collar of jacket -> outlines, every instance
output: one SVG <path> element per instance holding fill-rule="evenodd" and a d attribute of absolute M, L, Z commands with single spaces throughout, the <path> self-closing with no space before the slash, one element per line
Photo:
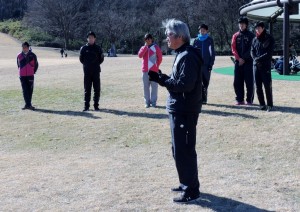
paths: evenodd
<path fill-rule="evenodd" d="M 182 52 L 186 50 L 186 47 L 189 45 L 188 41 L 186 44 L 185 42 L 182 46 L 175 50 L 175 51 L 177 54 Z"/>

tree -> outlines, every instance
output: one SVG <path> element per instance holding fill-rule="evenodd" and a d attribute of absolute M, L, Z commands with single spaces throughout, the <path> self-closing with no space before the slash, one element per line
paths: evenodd
<path fill-rule="evenodd" d="M 70 39 L 74 39 L 79 30 L 80 32 L 81 26 L 85 26 L 85 16 L 83 6 L 86 1 L 76 0 L 62 0 L 58 1 L 48 0 L 32 0 L 27 13 L 26 13 L 24 21 L 30 26 L 37 27 L 42 29 L 52 35 L 59 37 L 63 37 L 64 41 L 64 47 L 68 49 Z"/>
<path fill-rule="evenodd" d="M 27 0 L 0 0 L 0 20 L 3 21 L 3 20 L 12 18 L 17 19 L 21 19 L 24 15 L 24 13 L 27 8 Z"/>

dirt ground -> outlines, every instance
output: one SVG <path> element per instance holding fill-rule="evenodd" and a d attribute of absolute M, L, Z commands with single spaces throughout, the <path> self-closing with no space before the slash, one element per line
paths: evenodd
<path fill-rule="evenodd" d="M 101 111 L 80 112 L 83 108 L 83 77 L 82 68 L 76 52 L 68 52 L 68 58 L 60 58 L 59 49 L 33 47 L 33 51 L 37 54 L 40 66 L 35 78 L 33 105 L 37 107 L 36 111 L 20 110 L 24 104 L 16 63 L 16 55 L 21 50 L 20 43 L 0 33 L 0 207 L 0 211 L 296 211 L 300 211 L 300 131 L 299 82 L 285 81 L 273 81 L 273 89 L 275 110 L 271 112 L 260 111 L 257 106 L 234 106 L 233 77 L 219 74 L 213 72 L 209 89 L 208 105 L 204 105 L 198 124 L 197 147 L 201 198 L 195 205 L 178 205 L 171 202 L 176 195 L 169 190 L 178 184 L 177 175 L 171 153 L 169 124 L 165 106 L 167 91 L 163 88 L 159 88 L 158 108 L 143 108 L 141 72 L 141 60 L 134 56 L 120 56 L 116 58 L 106 58 L 102 66 L 101 79 L 102 87 L 100 105 Z M 166 73 L 170 72 L 174 56 L 165 56 L 161 68 Z M 229 57 L 217 57 L 215 67 L 226 67 L 232 65 Z"/>

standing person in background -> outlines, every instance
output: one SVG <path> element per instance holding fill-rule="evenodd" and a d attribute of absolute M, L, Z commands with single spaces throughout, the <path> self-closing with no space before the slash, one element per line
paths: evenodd
<path fill-rule="evenodd" d="M 198 36 L 194 41 L 193 46 L 199 49 L 200 49 L 202 57 L 204 63 L 202 69 L 203 67 L 202 74 L 202 85 L 203 83 L 202 90 L 202 102 L 203 104 L 207 104 L 208 87 L 209 85 L 211 74 L 212 69 L 214 64 L 215 58 L 214 42 L 212 38 L 208 35 L 208 26 L 204 24 L 203 24 L 198 28 L 199 32 Z"/>
<path fill-rule="evenodd" d="M 100 69 L 100 64 L 102 64 L 104 60 L 104 55 L 102 50 L 100 46 L 96 45 L 95 40 L 96 42 L 96 37 L 95 33 L 90 31 L 87 35 L 87 39 L 88 43 L 86 45 L 82 46 L 80 50 L 80 54 L 79 58 L 81 63 L 83 64 L 84 78 L 84 102 L 85 100 L 83 112 L 84 111 L 88 111 L 90 106 L 91 92 L 92 87 L 93 85 L 94 93 L 94 107 L 95 111 L 99 111 L 99 105 L 101 86 L 100 77 L 101 67 Z"/>
<path fill-rule="evenodd" d="M 271 111 L 273 108 L 272 82 L 271 71 L 271 64 L 274 47 L 275 42 L 273 37 L 266 31 L 265 26 L 263 22 L 257 22 L 255 26 L 256 36 L 253 40 L 251 48 L 251 55 L 253 59 L 253 67 L 255 74 L 255 78 L 257 95 L 259 102 L 261 110 Z M 264 98 L 264 93 L 262 87 L 263 84 L 266 94 L 267 106 Z"/>
<path fill-rule="evenodd" d="M 166 87 L 169 93 L 166 106 L 169 116 L 172 139 L 172 151 L 179 179 L 179 186 L 171 189 L 174 192 L 182 192 L 181 196 L 177 197 L 172 200 L 176 203 L 193 203 L 200 197 L 197 160 L 196 145 L 196 128 L 202 104 L 202 65 L 201 52 L 190 45 L 190 33 L 187 25 L 181 21 L 175 19 L 171 19 L 164 23 L 166 30 L 165 32 L 167 37 L 168 47 L 176 51 L 176 55 L 175 60 L 172 68 L 172 72 L 170 76 L 149 70 L 149 80 L 157 82 L 162 86 Z"/>
<path fill-rule="evenodd" d="M 236 96 L 236 105 L 245 105 L 244 98 L 245 94 L 244 89 L 244 84 L 245 82 L 247 91 L 246 98 L 247 105 L 252 105 L 254 97 L 254 86 L 253 61 L 250 53 L 252 41 L 254 37 L 254 34 L 248 30 L 248 20 L 245 16 L 238 19 L 239 31 L 234 34 L 232 38 L 231 48 L 233 54 L 235 58 L 234 77 L 234 82 L 233 84 Z"/>
<path fill-rule="evenodd" d="M 22 52 L 18 54 L 17 59 L 17 64 L 19 71 L 19 75 L 22 87 L 23 95 L 25 102 L 25 106 L 22 108 L 23 110 L 28 109 L 33 110 L 36 108 L 32 106 L 31 100 L 32 102 L 32 97 L 34 85 L 34 75 L 38 69 L 38 65 L 37 56 L 29 49 L 29 45 L 30 46 L 28 42 L 24 42 L 22 45 Z"/>
<path fill-rule="evenodd" d="M 153 107 L 156 107 L 157 98 L 158 90 L 158 84 L 155 82 L 150 82 L 148 77 L 148 73 L 150 70 L 156 72 L 158 72 L 160 64 L 161 64 L 162 60 L 162 54 L 161 50 L 158 45 L 156 45 L 153 41 L 153 37 L 151 34 L 147 33 L 144 37 L 145 44 L 140 49 L 138 53 L 139 58 L 143 58 L 142 70 L 143 76 L 144 98 L 145 103 L 145 107 L 148 108 L 150 107 L 150 103 Z M 150 86 L 151 88 L 151 93 L 150 90 Z"/>
<path fill-rule="evenodd" d="M 64 50 L 65 49 L 61 48 L 60 52 L 61 54 L 62 59 L 64 54 Z"/>

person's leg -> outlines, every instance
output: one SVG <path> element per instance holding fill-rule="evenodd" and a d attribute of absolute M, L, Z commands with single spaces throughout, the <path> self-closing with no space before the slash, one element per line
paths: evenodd
<path fill-rule="evenodd" d="M 30 76 L 29 78 L 28 76 L 28 80 L 29 92 L 29 99 L 30 105 L 32 108 L 32 98 L 34 86 L 34 76 Z"/>
<path fill-rule="evenodd" d="M 92 78 L 91 74 L 86 74 L 85 72 L 84 77 L 84 99 L 85 103 L 84 110 L 88 110 L 90 106 L 91 91 L 92 85 Z"/>
<path fill-rule="evenodd" d="M 101 88 L 100 73 L 95 73 L 93 76 L 93 81 L 94 95 L 94 99 L 93 97 L 94 102 L 94 106 L 95 110 L 99 110 L 99 106 L 100 94 Z"/>
<path fill-rule="evenodd" d="M 200 184 L 198 178 L 197 156 L 195 148 L 196 146 L 196 127 L 198 118 L 198 114 L 173 114 L 169 114 L 171 132 L 172 136 L 172 150 L 179 178 L 179 182 L 187 187 L 185 191 L 189 195 L 199 195 L 199 188 Z"/>
<path fill-rule="evenodd" d="M 239 66 L 239 65 L 236 61 L 234 71 L 234 82 L 233 84 L 236 96 L 236 102 L 239 104 L 243 104 L 244 102 L 244 73 L 243 66 Z"/>
<path fill-rule="evenodd" d="M 144 94 L 144 98 L 145 106 L 148 107 L 150 106 L 150 83 L 149 79 L 148 74 L 147 72 L 143 72 L 143 77 L 142 75 L 143 81 L 143 86 Z"/>
<path fill-rule="evenodd" d="M 263 78 L 263 82 L 265 90 L 266 95 L 267 105 L 268 106 L 272 108 L 273 106 L 273 99 L 272 90 L 272 86 L 271 71 L 267 71 L 269 72 L 264 73 Z"/>
<path fill-rule="evenodd" d="M 25 103 L 25 107 L 22 109 L 26 109 L 30 107 L 30 104 L 31 106 L 29 95 L 30 97 L 29 90 L 30 88 L 28 78 L 24 76 L 22 76 L 21 78 L 20 76 L 20 81 L 21 83 L 23 96 Z"/>
<path fill-rule="evenodd" d="M 252 104 L 254 99 L 254 81 L 253 66 L 252 62 L 250 63 L 246 63 L 244 66 L 244 72 L 246 88 L 247 89 L 246 100 L 248 104 Z"/>
<path fill-rule="evenodd" d="M 208 71 L 208 66 L 206 66 L 203 68 L 202 77 L 202 103 L 205 104 L 207 103 L 208 89 L 209 84 L 210 80 L 211 72 Z"/>
<path fill-rule="evenodd" d="M 151 105 L 154 107 L 156 107 L 156 104 L 158 96 L 158 83 L 152 81 L 150 82 L 151 84 L 151 99 L 150 97 L 151 101 Z"/>
<path fill-rule="evenodd" d="M 261 107 L 265 107 L 264 92 L 263 94 L 262 83 L 262 74 L 261 72 L 263 71 L 255 69 L 255 78 L 256 88 L 257 96 L 259 103 Z"/>

